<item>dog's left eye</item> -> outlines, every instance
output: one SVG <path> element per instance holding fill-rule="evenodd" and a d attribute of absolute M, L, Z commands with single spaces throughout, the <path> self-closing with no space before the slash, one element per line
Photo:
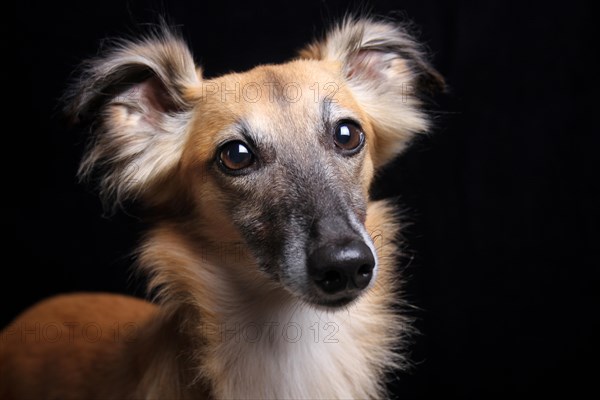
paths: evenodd
<path fill-rule="evenodd" d="M 336 126 L 334 134 L 334 141 L 336 146 L 349 154 L 353 154 L 358 151 L 364 142 L 364 134 L 361 129 L 356 123 L 349 121 L 342 121 Z"/>
<path fill-rule="evenodd" d="M 240 141 L 232 141 L 222 146 L 219 155 L 220 162 L 227 170 L 237 171 L 243 169 L 251 165 L 254 160 L 254 156 L 246 144 Z"/>

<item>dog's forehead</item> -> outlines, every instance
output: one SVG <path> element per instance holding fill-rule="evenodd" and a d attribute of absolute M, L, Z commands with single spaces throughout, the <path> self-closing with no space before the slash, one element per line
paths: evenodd
<path fill-rule="evenodd" d="M 293 131 L 298 135 L 309 135 L 328 118 L 333 117 L 336 111 L 345 110 L 352 116 L 360 113 L 356 102 L 341 80 L 339 64 L 308 60 L 297 60 L 285 64 L 260 66 L 244 73 L 229 74 L 216 79 L 210 83 L 212 91 L 211 95 L 213 106 L 226 110 L 230 121 L 235 121 L 258 131 L 263 135 L 282 134 Z"/>
<path fill-rule="evenodd" d="M 276 65 L 262 65 L 246 72 L 226 75 L 217 80 L 219 99 L 233 112 L 237 114 L 266 114 L 273 120 L 296 114 L 304 118 L 308 118 L 323 111 L 319 105 L 326 99 L 351 103 L 346 100 L 351 96 L 343 86 L 339 70 L 339 64 L 308 60 L 298 60 Z"/>
<path fill-rule="evenodd" d="M 198 100 L 190 137 L 187 143 L 183 163 L 195 164 L 201 160 L 208 161 L 214 156 L 214 150 L 226 141 L 243 139 L 242 132 L 251 136 L 257 145 L 273 149 L 278 154 L 288 154 L 291 158 L 297 153 L 305 153 L 307 148 L 318 149 L 317 142 L 324 132 L 325 124 L 348 118 L 356 120 L 368 129 L 368 120 L 350 91 L 343 83 L 340 63 L 309 60 L 295 60 L 285 64 L 260 66 L 243 73 L 232 73 L 202 82 L 202 86 L 190 95 Z M 364 130 L 368 137 L 370 131 Z"/>

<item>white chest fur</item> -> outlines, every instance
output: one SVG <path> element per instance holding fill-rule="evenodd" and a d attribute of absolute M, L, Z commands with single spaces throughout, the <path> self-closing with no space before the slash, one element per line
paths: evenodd
<path fill-rule="evenodd" d="M 307 306 L 300 307 L 285 318 L 261 323 L 242 323 L 211 327 L 212 333 L 220 336 L 221 342 L 209 358 L 210 368 L 219 378 L 215 387 L 215 397 L 226 399 L 313 399 L 317 398 L 336 399 L 373 398 L 378 395 L 380 387 L 380 370 L 391 358 L 382 345 L 385 340 L 382 329 L 373 326 L 382 322 L 376 313 L 368 313 L 369 305 L 367 300 L 345 310 L 333 313 L 317 311 Z"/>

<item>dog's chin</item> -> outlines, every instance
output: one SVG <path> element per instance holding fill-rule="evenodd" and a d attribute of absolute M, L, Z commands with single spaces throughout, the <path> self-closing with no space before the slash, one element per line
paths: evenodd
<path fill-rule="evenodd" d="M 357 294 L 352 294 L 336 296 L 327 296 L 317 295 L 313 294 L 308 296 L 302 296 L 302 300 L 306 303 L 310 305 L 314 308 L 320 310 L 330 311 L 334 311 L 344 309 L 356 303 L 361 297 L 361 293 L 355 293 Z"/>
<path fill-rule="evenodd" d="M 350 306 L 358 301 L 364 293 L 366 291 L 357 289 L 347 292 L 330 295 L 310 287 L 306 288 L 300 287 L 300 288 L 293 284 L 286 284 L 285 282 L 279 281 L 279 283 L 290 296 L 293 301 L 299 301 L 316 309 L 327 311 L 334 311 L 344 309 Z"/>
<path fill-rule="evenodd" d="M 353 296 L 351 297 L 345 297 L 333 300 L 329 299 L 314 299 L 310 302 L 315 308 L 324 310 L 333 311 L 345 308 L 351 305 L 357 300 L 359 296 Z"/>

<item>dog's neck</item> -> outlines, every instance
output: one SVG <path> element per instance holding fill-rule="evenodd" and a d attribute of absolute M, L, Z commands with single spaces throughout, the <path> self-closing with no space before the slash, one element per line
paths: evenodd
<path fill-rule="evenodd" d="M 214 398 L 240 399 L 251 398 L 279 399 L 320 398 L 381 398 L 383 386 L 383 372 L 402 360 L 393 350 L 399 336 L 405 332 L 403 321 L 392 308 L 395 294 L 392 276 L 394 247 L 391 241 L 378 246 L 379 272 L 376 285 L 355 303 L 342 310 L 325 312 L 281 294 L 272 288 L 264 288 L 271 296 L 245 296 L 232 278 L 223 273 L 224 267 L 205 255 L 201 257 L 187 238 L 171 227 L 162 227 L 153 232 L 142 251 L 141 266 L 150 272 L 150 286 L 158 289 L 168 320 L 180 321 L 177 329 L 185 334 L 184 344 L 173 370 L 184 368 L 191 371 L 191 383 L 181 371 L 175 372 L 183 387 L 169 389 L 180 393 L 207 388 Z M 392 239 L 396 227 L 389 223 L 388 206 L 376 203 L 370 207 L 367 229 Z M 227 262 L 221 257 L 222 264 Z"/>
<path fill-rule="evenodd" d="M 221 340 L 212 350 L 205 363 L 214 378 L 213 389 L 218 398 L 236 399 L 247 398 L 282 399 L 325 398 L 372 398 L 379 394 L 379 360 L 373 359 L 381 350 L 376 325 L 377 315 L 369 315 L 370 304 L 357 304 L 344 311 L 327 313 L 318 311 L 309 306 L 300 305 L 296 308 L 290 307 L 288 313 L 281 313 L 278 317 L 256 322 L 224 323 L 219 333 Z"/>

